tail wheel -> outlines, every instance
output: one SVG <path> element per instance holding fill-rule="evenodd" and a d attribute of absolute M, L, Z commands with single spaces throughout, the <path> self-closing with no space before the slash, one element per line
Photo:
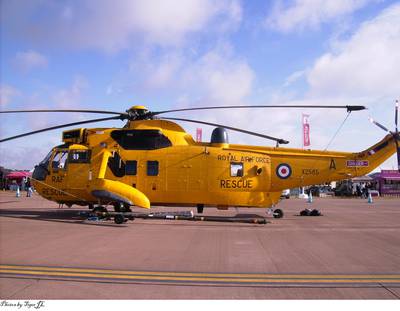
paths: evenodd
<path fill-rule="evenodd" d="M 283 211 L 280 209 L 275 209 L 273 213 L 273 217 L 276 218 L 282 218 L 284 215 Z"/>

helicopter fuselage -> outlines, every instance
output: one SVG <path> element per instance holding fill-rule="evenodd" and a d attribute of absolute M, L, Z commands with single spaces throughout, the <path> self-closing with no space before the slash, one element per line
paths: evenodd
<path fill-rule="evenodd" d="M 222 209 L 231 206 L 254 207 L 270 207 L 279 201 L 282 190 L 355 177 L 368 173 L 393 154 L 396 149 L 394 138 L 388 135 L 380 142 L 364 151 L 356 153 L 310 150 L 276 147 L 264 147 L 230 144 L 224 141 L 205 143 L 195 142 L 191 136 L 175 123 L 163 120 L 129 121 L 123 129 L 111 128 L 79 129 L 70 131 L 65 131 L 63 135 L 64 145 L 53 148 L 49 155 L 36 168 L 33 176 L 35 189 L 45 198 L 59 203 L 85 205 L 119 203 L 147 208 L 151 205 L 197 206 L 216 206 Z"/>

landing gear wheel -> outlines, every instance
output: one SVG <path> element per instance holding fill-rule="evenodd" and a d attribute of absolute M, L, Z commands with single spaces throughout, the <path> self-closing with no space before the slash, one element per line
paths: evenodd
<path fill-rule="evenodd" d="M 92 209 L 92 213 L 96 215 L 100 219 L 105 219 L 103 218 L 109 219 L 108 214 L 108 209 L 107 211 L 106 207 L 99 205 L 100 206 L 96 206 Z"/>
<path fill-rule="evenodd" d="M 122 224 L 125 220 L 123 215 L 121 214 L 116 214 L 114 217 L 114 222 L 117 224 Z"/>
<path fill-rule="evenodd" d="M 276 218 L 282 218 L 284 215 L 283 211 L 280 209 L 275 209 L 273 212 L 273 217 Z"/>

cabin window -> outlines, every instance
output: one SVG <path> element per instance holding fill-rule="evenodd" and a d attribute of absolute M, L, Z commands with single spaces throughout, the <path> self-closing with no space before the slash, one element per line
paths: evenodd
<path fill-rule="evenodd" d="M 69 163 L 90 163 L 90 151 L 88 150 L 71 150 L 69 156 Z"/>
<path fill-rule="evenodd" d="M 159 172 L 159 162 L 157 161 L 147 161 L 147 175 L 150 176 L 158 176 Z"/>
<path fill-rule="evenodd" d="M 131 161 L 126 161 L 125 170 L 125 174 L 128 175 L 137 175 L 137 161 L 135 160 Z"/>
<path fill-rule="evenodd" d="M 169 147 L 173 145 L 170 140 L 158 130 L 116 130 L 111 132 L 111 136 L 120 146 L 126 150 L 154 150 Z"/>
<path fill-rule="evenodd" d="M 243 163 L 239 163 L 233 162 L 232 161 L 230 169 L 231 173 L 231 177 L 242 177 L 243 175 Z"/>
<path fill-rule="evenodd" d="M 53 170 L 57 170 L 61 169 L 65 170 L 67 167 L 68 151 L 66 150 L 60 150 L 55 153 L 52 161 L 52 165 L 51 166 Z"/>

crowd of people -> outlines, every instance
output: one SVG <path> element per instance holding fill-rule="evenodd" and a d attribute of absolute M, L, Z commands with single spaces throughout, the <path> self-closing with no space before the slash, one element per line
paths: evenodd
<path fill-rule="evenodd" d="M 8 190 L 19 191 L 26 191 L 26 195 L 27 197 L 31 197 L 33 193 L 34 189 L 32 183 L 31 178 L 27 177 L 28 178 L 24 178 L 21 182 L 21 184 L 19 184 L 14 180 L 10 181 L 6 179 L 2 179 L 1 182 L 1 190 L 5 191 Z"/>
<path fill-rule="evenodd" d="M 363 198 L 368 198 L 370 190 L 375 190 L 375 186 L 371 182 L 368 182 L 364 183 L 356 184 L 354 189 L 353 191 L 354 195 Z"/>

